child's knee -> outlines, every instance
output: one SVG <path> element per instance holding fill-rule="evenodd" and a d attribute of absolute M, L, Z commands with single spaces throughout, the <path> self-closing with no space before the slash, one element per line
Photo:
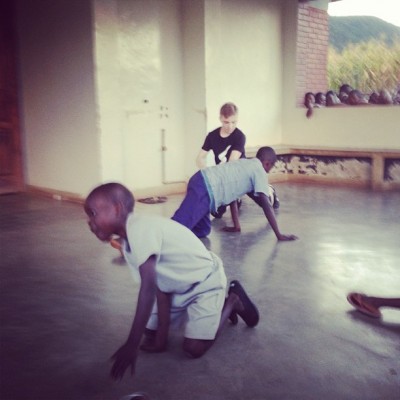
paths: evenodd
<path fill-rule="evenodd" d="M 189 339 L 185 338 L 183 344 L 183 350 L 186 355 L 191 358 L 199 358 L 204 355 L 207 350 L 208 350 L 212 343 L 212 341 L 199 340 L 193 339 Z"/>

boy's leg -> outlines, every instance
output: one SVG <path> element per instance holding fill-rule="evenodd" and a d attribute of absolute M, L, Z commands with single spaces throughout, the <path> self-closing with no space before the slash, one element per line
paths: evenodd
<path fill-rule="evenodd" d="M 216 212 L 211 212 L 211 215 L 215 218 L 219 219 L 222 218 L 223 214 L 226 212 L 227 206 L 223 205 L 219 207 L 218 208 Z"/>
<path fill-rule="evenodd" d="M 382 307 L 387 307 L 400 308 L 400 298 L 385 298 L 368 296 L 361 293 L 352 292 L 347 296 L 347 300 L 359 311 L 371 317 L 379 318 L 382 314 L 379 308 Z"/>
<path fill-rule="evenodd" d="M 168 347 L 162 348 L 157 348 L 157 337 L 159 326 L 159 318 L 157 310 L 156 312 L 151 314 L 142 338 L 140 349 L 146 352 L 159 352 L 163 351 Z M 186 310 L 182 308 L 177 308 L 172 304 L 170 315 L 171 325 L 171 329 L 176 330 L 181 328 L 184 323 L 186 319 Z"/>
<path fill-rule="evenodd" d="M 229 295 L 226 299 L 222 310 L 221 315 L 219 326 L 214 339 L 207 340 L 203 339 L 184 338 L 183 347 L 184 353 L 190 357 L 198 358 L 205 354 L 214 343 L 230 315 L 234 312 L 235 307 L 235 303 L 239 299 L 233 295 Z"/>
<path fill-rule="evenodd" d="M 155 330 L 150 329 L 146 328 L 144 332 L 143 339 L 140 346 L 140 349 L 147 352 L 154 352 L 157 331 Z"/>
<path fill-rule="evenodd" d="M 259 320 L 259 313 L 257 308 L 251 301 L 244 289 L 238 281 L 232 281 L 229 289 L 228 296 L 225 300 L 220 319 L 219 325 L 214 338 L 209 340 L 189 338 L 185 337 L 183 347 L 184 352 L 189 356 L 195 358 L 201 357 L 214 343 L 220 334 L 227 320 L 233 315 L 238 314 L 246 323 L 249 327 L 253 327 L 257 325 Z"/>
<path fill-rule="evenodd" d="M 271 185 L 269 185 L 270 195 L 269 197 L 271 205 L 274 209 L 278 209 L 280 206 L 280 201 L 276 193 L 276 192 L 275 188 Z"/>
<path fill-rule="evenodd" d="M 209 235 L 211 231 L 211 224 L 210 215 L 207 213 L 193 228 L 192 230 L 195 235 L 199 238 L 201 238 L 205 237 Z"/>
<path fill-rule="evenodd" d="M 201 228 L 206 230 L 207 225 L 207 221 L 201 222 L 206 216 L 209 221 L 210 200 L 205 183 L 200 171 L 190 178 L 187 189 L 186 195 L 180 206 L 176 211 L 172 218 L 174 220 L 192 230 L 200 223 L 199 233 Z"/>

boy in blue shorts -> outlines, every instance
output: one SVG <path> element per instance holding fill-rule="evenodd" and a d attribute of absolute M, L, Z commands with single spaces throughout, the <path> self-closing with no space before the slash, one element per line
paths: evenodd
<path fill-rule="evenodd" d="M 232 281 L 226 298 L 226 289 L 227 281 L 221 260 L 214 254 L 208 251 L 201 241 L 187 228 L 173 220 L 153 215 L 134 215 L 134 197 L 126 187 L 117 183 L 110 183 L 96 187 L 87 198 L 84 206 L 90 229 L 101 241 L 108 242 L 116 235 L 120 239 L 124 256 L 133 274 L 140 282 L 136 311 L 128 338 L 112 357 L 114 361 L 110 375 L 115 379 L 121 379 L 128 368 L 134 373 L 139 348 L 151 352 L 160 352 L 166 350 L 170 325 L 182 319 L 186 320 L 183 347 L 186 354 L 192 357 L 200 357 L 212 346 L 227 320 L 237 323 L 237 314 L 241 317 L 249 327 L 257 326 L 260 314 L 238 281 Z M 143 334 L 145 339 L 140 347 Z"/>
<path fill-rule="evenodd" d="M 211 230 L 210 212 L 214 212 L 222 205 L 231 204 L 232 218 L 234 226 L 224 228 L 225 231 L 234 232 L 241 232 L 237 205 L 235 200 L 246 194 L 254 200 L 262 209 L 278 240 L 285 241 L 298 239 L 295 235 L 284 235 L 279 230 L 270 199 L 270 188 L 268 181 L 267 174 L 276 162 L 276 152 L 270 147 L 260 147 L 254 159 L 241 159 L 202 169 L 192 176 L 189 181 L 186 195 L 180 206 L 173 216 L 172 219 L 182 224 L 193 231 L 199 238 L 207 236 Z"/>

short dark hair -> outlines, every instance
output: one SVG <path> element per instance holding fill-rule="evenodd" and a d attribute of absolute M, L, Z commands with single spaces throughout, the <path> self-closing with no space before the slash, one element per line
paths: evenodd
<path fill-rule="evenodd" d="M 86 201 L 88 201 L 92 198 L 99 196 L 107 199 L 113 203 L 113 204 L 122 203 L 128 212 L 132 212 L 134 207 L 135 201 L 133 194 L 123 185 L 119 183 L 112 182 L 110 183 L 102 184 L 92 190 L 88 196 Z"/>
<path fill-rule="evenodd" d="M 223 105 L 220 110 L 220 115 L 226 118 L 230 117 L 237 114 L 238 112 L 238 108 L 234 103 L 230 102 L 228 102 Z"/>
<path fill-rule="evenodd" d="M 277 158 L 276 154 L 273 148 L 265 146 L 260 148 L 259 149 L 256 154 L 256 158 L 257 158 L 261 161 L 269 161 L 273 163 L 275 163 L 275 162 Z"/>

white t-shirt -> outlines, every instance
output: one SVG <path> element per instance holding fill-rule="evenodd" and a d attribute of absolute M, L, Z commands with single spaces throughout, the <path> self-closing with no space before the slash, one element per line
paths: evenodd
<path fill-rule="evenodd" d="M 166 293 L 184 293 L 191 289 L 196 283 L 204 281 L 215 269 L 215 260 L 211 254 L 204 245 L 189 229 L 174 221 L 166 218 L 154 215 L 138 215 L 130 214 L 127 219 L 126 228 L 129 245 L 125 244 L 124 252 L 125 258 L 130 266 L 135 279 L 140 279 L 138 272 L 140 267 L 150 256 L 155 255 L 157 262 L 156 268 L 157 284 L 160 290 Z"/>

